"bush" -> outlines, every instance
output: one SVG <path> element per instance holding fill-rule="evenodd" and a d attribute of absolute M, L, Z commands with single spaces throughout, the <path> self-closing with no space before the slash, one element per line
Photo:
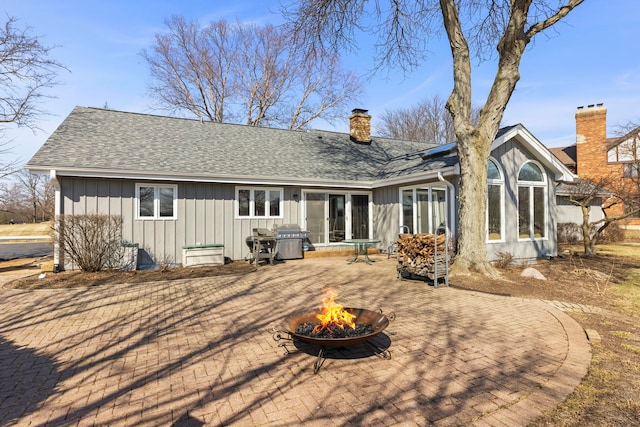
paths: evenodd
<path fill-rule="evenodd" d="M 611 222 L 605 229 L 601 238 L 601 241 L 610 242 L 620 242 L 625 240 L 625 232 L 623 228 L 616 222 Z"/>
<path fill-rule="evenodd" d="M 559 223 L 557 227 L 557 238 L 559 243 L 575 244 L 583 239 L 581 227 L 575 223 Z"/>
<path fill-rule="evenodd" d="M 85 215 L 61 215 L 57 221 L 59 243 L 65 256 L 69 257 L 74 264 L 84 272 L 95 272 L 107 268 L 118 267 L 122 256 L 122 216 L 95 214 Z"/>
<path fill-rule="evenodd" d="M 512 254 L 508 252 L 500 252 L 496 253 L 496 259 L 494 262 L 494 264 L 497 268 L 502 269 L 506 268 L 512 263 L 514 258 Z"/>

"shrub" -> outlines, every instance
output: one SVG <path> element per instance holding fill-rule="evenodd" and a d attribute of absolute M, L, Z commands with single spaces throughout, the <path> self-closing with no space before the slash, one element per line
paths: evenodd
<path fill-rule="evenodd" d="M 557 238 L 559 243 L 575 244 L 580 241 L 582 241 L 582 233 L 581 229 L 579 225 L 575 223 L 559 223 L 557 227 Z"/>
<path fill-rule="evenodd" d="M 497 253 L 496 254 L 496 258 L 494 262 L 494 264 L 497 268 L 502 269 L 506 268 L 511 264 L 513 260 L 513 256 L 511 253 L 507 252 L 499 252 Z"/>
<path fill-rule="evenodd" d="M 57 222 L 59 243 L 63 252 L 77 267 L 86 272 L 94 272 L 118 266 L 122 256 L 122 216 L 99 214 L 87 214 L 85 215 L 61 215 Z"/>
<path fill-rule="evenodd" d="M 602 234 L 601 240 L 607 242 L 620 242 L 625 240 L 625 232 L 623 228 L 619 224 L 615 222 L 611 222 L 604 231 L 603 236 Z"/>

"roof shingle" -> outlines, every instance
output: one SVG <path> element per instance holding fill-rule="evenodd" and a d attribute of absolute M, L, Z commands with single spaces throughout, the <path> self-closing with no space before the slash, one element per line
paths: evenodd
<path fill-rule="evenodd" d="M 453 165 L 458 159 L 454 157 L 424 160 L 419 155 L 436 145 L 383 138 L 373 138 L 370 144 L 359 144 L 351 141 L 349 134 L 317 130 L 299 131 L 227 124 L 84 107 L 76 107 L 54 132 L 28 163 L 27 168 L 34 170 L 58 169 L 70 173 L 74 170 L 115 171 L 125 174 L 148 174 L 191 177 L 224 176 L 240 178 L 265 177 L 299 180 L 364 181 L 378 180 Z"/>

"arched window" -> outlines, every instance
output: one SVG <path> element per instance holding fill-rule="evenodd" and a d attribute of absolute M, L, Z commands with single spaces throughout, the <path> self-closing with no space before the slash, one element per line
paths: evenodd
<path fill-rule="evenodd" d="M 547 192 L 546 177 L 543 168 L 535 162 L 530 161 L 522 165 L 518 175 L 518 221 L 519 239 L 537 239 L 547 237 L 546 226 L 547 204 L 546 190 Z"/>
<path fill-rule="evenodd" d="M 500 166 L 495 160 L 489 158 L 488 167 L 487 192 L 487 241 L 499 241 L 503 240 L 503 235 L 504 211 L 503 207 L 504 203 L 504 181 Z"/>

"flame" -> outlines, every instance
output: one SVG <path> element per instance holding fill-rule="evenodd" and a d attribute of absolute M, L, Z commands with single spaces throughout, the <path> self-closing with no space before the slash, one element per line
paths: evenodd
<path fill-rule="evenodd" d="M 325 329 L 329 330 L 330 333 L 332 327 L 337 327 L 341 329 L 348 327 L 355 329 L 356 327 L 354 320 L 357 316 L 344 310 L 343 306 L 335 301 L 335 298 L 339 295 L 332 287 L 327 289 L 323 290 L 323 294 L 322 303 L 323 301 L 322 313 L 315 315 L 320 320 L 320 324 L 315 327 L 312 333 L 316 334 Z"/>

